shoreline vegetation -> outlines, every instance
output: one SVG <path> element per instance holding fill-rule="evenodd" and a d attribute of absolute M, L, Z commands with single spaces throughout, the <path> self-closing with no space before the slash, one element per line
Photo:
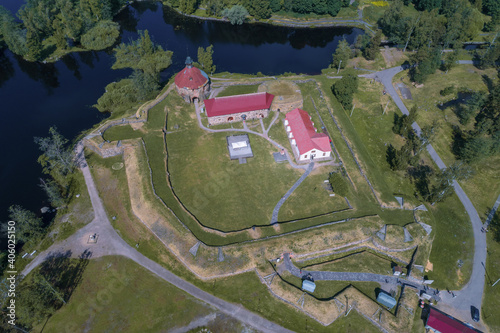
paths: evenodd
<path fill-rule="evenodd" d="M 402 33 L 400 25 L 416 19 L 418 24 L 420 17 L 427 13 L 430 18 L 451 19 L 446 14 L 444 6 L 439 13 L 431 8 L 421 8 L 419 0 L 414 0 L 412 4 L 404 5 L 399 1 L 385 2 L 361 0 L 352 2 L 345 0 L 312 1 L 308 0 L 295 1 L 291 4 L 282 4 L 275 0 L 239 0 L 235 2 L 204 0 L 170 0 L 166 1 L 146 0 L 107 0 L 103 1 L 85 0 L 64 0 L 55 4 L 47 0 L 28 0 L 16 14 L 19 19 L 0 5 L 0 49 L 6 47 L 16 54 L 31 62 L 56 62 L 68 53 L 106 50 L 117 46 L 122 27 L 115 20 L 117 15 L 133 3 L 150 2 L 154 1 L 168 7 L 175 14 L 194 19 L 208 21 L 228 22 L 234 25 L 240 25 L 244 23 L 307 29 L 342 27 L 359 28 L 365 31 L 368 36 L 374 35 L 378 29 L 382 29 L 383 35 L 381 42 L 399 45 L 405 45 L 412 49 L 419 48 L 413 41 L 421 35 L 420 27 L 404 26 Z M 469 12 L 473 12 L 472 22 L 460 32 L 453 32 L 449 22 L 444 25 L 440 23 L 446 31 L 445 38 L 440 42 L 445 48 L 480 39 L 476 42 L 489 43 L 494 39 L 497 16 L 487 8 L 478 9 L 465 4 L 463 10 L 456 14 L 469 16 Z M 426 22 L 433 26 L 435 22 Z"/>

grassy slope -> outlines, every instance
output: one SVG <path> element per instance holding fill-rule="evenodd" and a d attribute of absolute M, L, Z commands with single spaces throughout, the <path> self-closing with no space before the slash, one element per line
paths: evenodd
<path fill-rule="evenodd" d="M 308 176 L 291 195 L 280 209 L 279 218 L 280 221 L 285 221 L 293 219 L 305 218 L 349 208 L 343 197 L 338 196 L 332 197 L 328 196 L 330 192 L 323 187 L 326 185 L 323 180 L 328 179 L 328 177 L 331 167 L 323 167 L 316 173 Z M 315 203 L 320 201 L 321 205 L 315 205 Z"/>
<path fill-rule="evenodd" d="M 493 287 L 492 285 L 500 278 L 500 243 L 494 240 L 493 233 L 489 232 L 487 236 L 488 255 L 486 269 L 487 267 L 487 275 L 485 281 L 485 288 L 482 308 L 480 312 L 482 318 L 489 327 L 492 332 L 500 332 L 500 318 L 498 315 L 498 310 L 500 306 L 500 282 Z"/>
<path fill-rule="evenodd" d="M 115 126 L 110 128 L 104 132 L 103 136 L 104 140 L 113 141 L 122 140 L 126 139 L 139 138 L 143 136 L 144 134 L 145 133 L 140 130 L 135 130 L 129 125 L 125 125 L 121 126 Z"/>
<path fill-rule="evenodd" d="M 409 80 L 406 74 L 401 74 L 394 82 L 400 82 L 399 77 L 403 78 L 403 82 L 411 89 L 413 101 L 404 101 L 408 108 L 416 104 L 419 108 L 417 121 L 421 127 L 437 122 L 439 126 L 433 145 L 436 150 L 446 165 L 451 164 L 457 160 L 452 151 L 452 126 L 457 126 L 463 130 L 473 129 L 473 118 L 467 126 L 460 125 L 458 118 L 451 107 L 442 110 L 438 107 L 442 102 L 446 102 L 456 98 L 456 95 L 441 96 L 439 92 L 446 87 L 451 86 L 479 91 L 487 91 L 488 87 L 482 76 L 485 75 L 491 78 L 496 78 L 496 73 L 495 69 L 480 70 L 471 65 L 458 65 L 446 74 L 438 70 L 436 74 L 430 75 L 423 88 L 415 88 L 409 84 Z M 481 218 L 485 219 L 491 207 L 500 193 L 500 174 L 497 167 L 500 163 L 500 156 L 485 159 L 473 165 L 476 172 L 475 176 L 461 184 L 476 208 Z"/>
<path fill-rule="evenodd" d="M 235 95 L 244 94 L 256 93 L 259 85 L 236 85 L 232 86 L 229 86 L 222 91 L 216 96 L 218 97 L 222 97 Z"/>
<path fill-rule="evenodd" d="M 369 252 L 364 251 L 359 253 L 347 256 L 320 264 L 307 266 L 307 270 L 331 271 L 342 272 L 362 272 L 386 275 L 392 275 L 391 265 L 391 261 Z"/>
<path fill-rule="evenodd" d="M 83 274 L 82 282 L 76 289 L 68 302 L 48 320 L 42 332 L 73 332 L 87 330 L 91 332 L 159 332 L 186 325 L 192 320 L 213 312 L 211 307 L 180 290 L 128 259 L 118 256 L 110 256 L 91 260 Z"/>

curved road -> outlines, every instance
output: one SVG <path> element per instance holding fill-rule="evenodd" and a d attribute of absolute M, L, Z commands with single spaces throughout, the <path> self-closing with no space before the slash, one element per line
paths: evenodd
<path fill-rule="evenodd" d="M 85 251 L 89 251 L 92 257 L 97 257 L 109 255 L 122 255 L 132 260 L 173 285 L 195 297 L 213 306 L 222 312 L 260 331 L 268 333 L 277 332 L 283 332 L 288 333 L 293 332 L 278 325 L 238 305 L 227 302 L 204 291 L 178 277 L 155 262 L 149 259 L 127 244 L 115 231 L 108 219 L 102 202 L 99 196 L 88 166 L 84 158 L 82 142 L 77 145 L 76 151 L 78 162 L 83 173 L 95 215 L 94 220 L 64 241 L 53 245 L 48 249 L 40 254 L 20 273 L 25 276 L 46 259 L 52 256 L 59 256 L 71 251 L 73 257 L 79 256 Z M 98 234 L 98 241 L 94 244 L 87 244 L 89 235 Z"/>
<path fill-rule="evenodd" d="M 482 299 L 485 281 L 485 269 L 483 265 L 486 263 L 487 250 L 486 249 L 486 234 L 481 232 L 482 223 L 476 210 L 472 203 L 457 181 L 454 181 L 453 185 L 455 192 L 465 208 L 472 224 L 474 239 L 474 252 L 472 272 L 469 282 L 459 291 L 455 292 L 457 298 L 452 298 L 451 294 L 443 293 L 441 305 L 448 311 L 454 311 L 454 316 L 459 316 L 464 320 L 470 320 L 470 305 L 474 306 L 481 310 Z M 399 66 L 375 73 L 362 76 L 377 79 L 384 85 L 386 91 L 391 97 L 402 113 L 408 115 L 408 110 L 394 88 L 392 82 L 394 75 L 408 68 L 408 67 Z M 447 168 L 446 166 L 430 143 L 426 148 L 437 166 L 441 169 Z M 421 130 L 416 122 L 411 125 L 419 135 Z"/>

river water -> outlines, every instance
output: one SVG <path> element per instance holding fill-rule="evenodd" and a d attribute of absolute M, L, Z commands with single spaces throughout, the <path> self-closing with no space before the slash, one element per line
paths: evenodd
<path fill-rule="evenodd" d="M 6 51 L 0 52 L 0 110 L 2 118 L 0 125 L 1 156 L 0 161 L 0 221 L 7 221 L 7 208 L 16 203 L 35 211 L 46 205 L 44 194 L 38 186 L 42 172 L 37 160 L 40 153 L 32 140 L 34 136 L 46 136 L 50 126 L 56 126 L 64 136 L 70 139 L 107 117 L 91 107 L 103 93 L 107 84 L 129 75 L 129 70 L 110 70 L 113 62 L 112 49 L 107 51 L 72 54 L 53 64 L 28 63 Z M 166 79 L 182 68 L 187 54 L 196 59 L 198 46 L 214 45 L 214 61 L 218 72 L 224 71 L 246 73 L 280 74 L 286 72 L 316 74 L 328 65 L 338 42 L 344 38 L 351 44 L 362 31 L 356 28 L 299 29 L 250 24 L 233 26 L 226 22 L 204 21 L 183 17 L 157 2 L 140 2 L 127 7 L 114 19 L 122 25 L 121 42 L 137 38 L 139 30 L 147 30 L 157 43 L 174 52 L 172 66 L 161 74 Z M 20 0 L 5 0 L 4 6 L 14 12 L 19 8 Z"/>

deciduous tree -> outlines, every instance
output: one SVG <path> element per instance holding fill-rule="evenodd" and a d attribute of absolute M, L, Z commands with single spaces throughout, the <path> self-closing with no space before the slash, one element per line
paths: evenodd
<path fill-rule="evenodd" d="M 334 192 L 339 195 L 343 197 L 347 196 L 348 192 L 349 192 L 349 188 L 347 183 L 343 176 L 339 173 L 330 173 L 329 179 L 330 185 L 331 185 Z"/>
<path fill-rule="evenodd" d="M 356 74 L 348 71 L 349 72 L 344 73 L 343 77 L 331 87 L 332 91 L 338 100 L 343 106 L 346 109 L 350 109 L 352 106 L 353 94 L 357 91 L 358 87 L 358 79 Z"/>
<path fill-rule="evenodd" d="M 216 67 L 213 63 L 213 45 L 209 45 L 205 50 L 202 46 L 198 48 L 197 58 L 198 62 L 197 62 L 201 69 L 211 74 L 215 73 Z"/>
<path fill-rule="evenodd" d="M 333 55 L 332 67 L 337 69 L 340 63 L 340 68 L 345 68 L 348 62 L 352 57 L 352 51 L 348 42 L 344 39 L 339 42 L 336 49 L 335 53 Z"/>
<path fill-rule="evenodd" d="M 225 8 L 222 13 L 223 17 L 225 17 L 230 21 L 232 25 L 239 25 L 243 24 L 246 18 L 249 14 L 245 7 L 241 5 L 234 5 L 229 9 Z"/>
<path fill-rule="evenodd" d="M 91 29 L 81 37 L 81 43 L 86 49 L 93 50 L 101 50 L 112 46 L 118 38 L 120 34 L 119 24 L 115 22 L 106 20 L 99 22 Z"/>
<path fill-rule="evenodd" d="M 366 48 L 364 48 L 363 52 L 363 56 L 368 60 L 375 60 L 376 57 L 379 52 L 382 35 L 382 32 L 379 30 L 377 30 L 376 34 L 372 37 Z"/>
<path fill-rule="evenodd" d="M 158 75 L 163 70 L 169 67 L 171 63 L 172 52 L 163 50 L 161 46 L 153 42 L 147 30 L 139 32 L 139 39 L 138 39 L 127 44 L 123 43 L 114 49 L 115 53 L 115 62 L 112 67 L 112 69 L 132 68 L 140 70 L 151 75 Z"/>
<path fill-rule="evenodd" d="M 50 174 L 55 178 L 58 179 L 58 175 L 63 177 L 74 170 L 75 164 L 73 158 L 72 150 L 68 146 L 68 140 L 65 138 L 58 132 L 56 127 L 51 127 L 49 130 L 50 137 L 35 137 L 34 140 L 38 147 L 43 153 L 39 158 L 39 162 L 42 166 L 45 173 Z"/>
<path fill-rule="evenodd" d="M 19 205 L 14 205 L 9 207 L 9 219 L 15 221 L 16 225 L 16 239 L 22 243 L 26 243 L 31 240 L 36 239 L 40 236 L 42 229 L 42 220 L 38 217 L 32 212 L 24 208 Z"/>

